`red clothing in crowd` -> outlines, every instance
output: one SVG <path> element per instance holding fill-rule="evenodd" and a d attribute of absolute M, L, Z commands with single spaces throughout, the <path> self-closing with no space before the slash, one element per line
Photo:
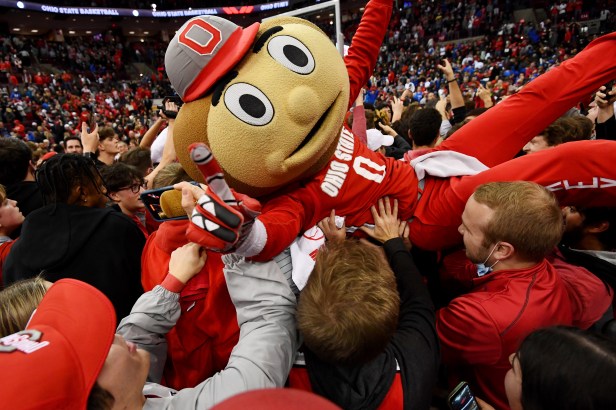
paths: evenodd
<path fill-rule="evenodd" d="M 554 267 L 566 286 L 571 302 L 573 318 L 573 325 L 582 329 L 587 329 L 595 323 L 599 321 L 612 305 L 613 295 L 613 291 L 611 287 L 585 268 L 580 266 L 572 265 L 566 261 L 560 251 L 556 250 L 548 259 Z"/>
<path fill-rule="evenodd" d="M 21 137 L 25 137 L 25 127 L 19 120 L 15 120 L 14 122 L 15 126 L 13 129 L 13 131 Z"/>
<path fill-rule="evenodd" d="M 546 259 L 529 269 L 503 270 L 497 271 L 472 279 L 473 287 L 470 292 L 456 298 L 446 307 L 437 311 L 437 329 L 441 345 L 441 355 L 443 363 L 447 365 L 452 379 L 468 381 L 474 393 L 498 409 L 508 409 L 504 385 L 504 376 L 510 368 L 509 356 L 516 351 L 524 337 L 539 328 L 555 325 L 572 325 L 572 310 L 566 286 L 554 268 Z M 469 262 L 465 267 L 466 272 L 451 274 L 463 276 L 468 275 L 468 270 L 477 268 Z"/>
<path fill-rule="evenodd" d="M 262 222 L 267 232 L 267 242 L 257 258 L 261 260 L 270 260 L 290 244 L 299 233 L 308 230 L 335 209 L 337 214 L 346 217 L 345 221 L 346 227 L 361 226 L 364 222 L 372 220 L 370 208 L 380 198 L 387 196 L 398 199 L 400 218 L 407 219 L 412 216 L 417 196 L 417 181 L 414 171 L 407 163 L 373 152 L 347 129 L 343 129 L 336 153 L 328 165 L 300 188 L 292 190 L 267 202 L 258 220 Z"/>
<path fill-rule="evenodd" d="M 421 200 L 417 198 L 417 177 L 409 166 L 377 154 L 358 144 L 348 131 L 343 130 L 337 151 L 328 164 L 300 188 L 290 188 L 265 204 L 263 212 L 258 218 L 267 234 L 267 241 L 262 249 L 256 253 L 258 260 L 269 260 L 288 246 L 300 231 L 308 229 L 335 209 L 338 215 L 346 217 L 347 225 L 356 226 L 371 222 L 370 207 L 381 197 L 387 195 L 398 200 L 401 219 L 413 217 L 410 227 L 410 240 L 420 248 L 438 250 L 459 244 L 462 238 L 457 230 L 466 201 L 478 186 L 486 182 L 518 180 L 534 181 L 552 190 L 561 202 L 573 205 L 599 206 L 616 201 L 616 185 L 613 178 L 611 158 L 616 157 L 616 144 L 612 141 L 584 141 L 568 143 L 555 148 L 512 160 L 526 142 L 582 98 L 616 75 L 616 68 L 609 60 L 598 58 L 616 50 L 616 32 L 595 40 L 576 56 L 528 84 L 522 91 L 500 103 L 466 125 L 434 150 L 451 150 L 476 158 L 490 169 L 473 176 L 444 178 L 426 177 Z M 370 38 L 362 37 L 358 29 L 346 60 L 351 87 L 351 101 L 364 83 L 365 61 L 369 61 L 378 50 L 371 49 Z M 555 86 L 568 83 L 571 87 Z M 357 195 L 361 195 L 362 201 L 356 201 Z"/>
<path fill-rule="evenodd" d="M 15 241 L 10 241 L 0 244 L 0 289 L 2 288 L 3 278 L 3 266 L 6 259 Z"/>
<path fill-rule="evenodd" d="M 10 72 L 11 70 L 11 65 L 10 61 L 6 60 L 2 60 L 4 61 L 0 61 L 0 72 Z"/>
<path fill-rule="evenodd" d="M 189 281 L 180 294 L 181 315 L 176 325 L 167 335 L 168 355 L 163 377 L 163 384 L 176 389 L 193 387 L 217 372 L 225 368 L 232 350 L 239 338 L 239 329 L 234 306 L 228 293 L 222 269 L 224 265 L 220 253 L 208 252 L 204 269 Z M 169 221 L 162 224 L 157 231 L 151 234 L 144 248 L 142 256 L 142 285 L 146 292 L 162 282 L 167 274 L 171 252 L 187 243 L 185 233 L 188 221 Z"/>
<path fill-rule="evenodd" d="M 398 410 L 403 409 L 404 394 L 403 391 L 402 378 L 399 370 L 394 377 L 392 384 L 382 402 L 377 408 L 377 410 Z M 308 373 L 305 366 L 295 364 L 291 370 L 287 382 L 287 386 L 291 388 L 312 392 L 313 390 Z"/>

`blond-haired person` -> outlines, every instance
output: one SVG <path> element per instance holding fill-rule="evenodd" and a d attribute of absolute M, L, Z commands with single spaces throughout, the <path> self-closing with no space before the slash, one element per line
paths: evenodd
<path fill-rule="evenodd" d="M 397 201 L 393 201 L 393 209 L 388 199 L 378 201 L 378 210 L 372 206 L 375 228 L 365 228 L 365 232 L 383 245 L 382 249 L 363 240 L 344 239 L 344 228 L 337 228 L 334 221 L 334 213 L 319 224 L 328 241 L 317 255 L 315 266 L 299 299 L 297 315 L 298 328 L 304 339 L 306 367 L 313 391 L 344 408 L 389 408 L 420 409 L 429 407 L 438 367 L 438 344 L 434 321 L 434 308 L 425 285 L 401 236 L 408 236 L 408 225 L 397 218 Z M 300 387 L 300 383 L 293 385 L 294 375 L 293 371 L 290 377 L 292 387 Z"/>
<path fill-rule="evenodd" d="M 508 409 L 504 385 L 505 375 L 510 367 L 509 356 L 516 352 L 523 338 L 538 328 L 554 325 L 570 325 L 572 321 L 572 309 L 565 285 L 554 268 L 545 258 L 560 240 L 563 229 L 562 215 L 555 197 L 545 187 L 529 182 L 495 182 L 479 186 L 466 204 L 459 230 L 462 235 L 469 264 L 459 265 L 462 272 L 446 272 L 454 276 L 473 276 L 471 291 L 452 300 L 450 304 L 437 312 L 437 329 L 441 345 L 443 363 L 449 366 L 450 375 L 469 382 L 474 393 L 500 409 Z"/>
<path fill-rule="evenodd" d="M 47 290 L 52 284 L 41 277 L 42 276 L 40 276 L 16 282 L 1 291 L 0 292 L 0 338 L 4 337 L 25 329 L 26 326 L 32 314 L 44 296 Z"/>

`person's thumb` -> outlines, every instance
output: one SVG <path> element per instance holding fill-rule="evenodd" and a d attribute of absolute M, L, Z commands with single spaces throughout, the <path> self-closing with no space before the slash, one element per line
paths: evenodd
<path fill-rule="evenodd" d="M 195 205 L 195 200 L 193 196 L 192 191 L 187 187 L 183 187 L 182 190 L 182 198 L 181 203 L 182 207 L 186 212 L 189 217 L 192 213 L 194 209 Z"/>

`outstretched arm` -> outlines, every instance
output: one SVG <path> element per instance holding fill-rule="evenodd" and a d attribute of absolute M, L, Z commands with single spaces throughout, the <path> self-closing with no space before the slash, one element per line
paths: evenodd
<path fill-rule="evenodd" d="M 223 255 L 225 277 L 231 298 L 237 310 L 237 317 L 240 328 L 240 340 L 233 350 L 226 368 L 194 388 L 181 390 L 175 397 L 154 400 L 164 402 L 163 408 L 195 408 L 197 403 L 199 408 L 209 408 L 229 397 L 248 390 L 266 388 L 283 387 L 294 360 L 298 343 L 295 322 L 296 299 L 276 262 L 252 263 L 237 255 Z"/>
<path fill-rule="evenodd" d="M 382 242 L 390 265 L 395 275 L 400 299 L 400 307 L 399 322 L 391 343 L 396 359 L 405 378 L 414 382 L 405 392 L 405 409 L 410 403 L 407 397 L 411 397 L 417 408 L 429 408 L 432 391 L 436 381 L 439 361 L 439 347 L 435 324 L 435 310 L 428 291 L 410 253 L 407 249 L 403 238 L 408 232 L 406 223 L 401 224 L 397 217 L 397 201 L 394 200 L 393 210 L 387 198 L 378 200 L 378 209 L 372 206 L 372 212 L 376 228 L 363 227 L 362 230 L 375 239 Z"/>
<path fill-rule="evenodd" d="M 150 352 L 150 368 L 147 381 L 157 382 L 161 380 L 167 353 L 167 345 L 165 336 L 175 325 L 180 315 L 179 293 L 188 281 L 202 270 L 206 260 L 206 252 L 194 243 L 189 243 L 172 252 L 169 264 L 169 273 L 161 285 L 157 286 L 151 291 L 144 294 L 138 299 L 128 316 L 123 319 L 117 329 L 117 333 L 121 335 L 128 341 L 135 343 L 137 347 Z"/>
<path fill-rule="evenodd" d="M 612 33 L 595 40 L 574 57 L 532 81 L 516 94 L 498 104 L 460 129 L 436 149 L 443 150 L 453 150 L 476 158 L 488 167 L 493 167 L 513 158 L 532 137 L 538 134 L 562 114 L 604 84 L 616 77 L 616 66 L 611 59 L 603 57 L 616 53 L 616 33 Z"/>
<path fill-rule="evenodd" d="M 463 96 L 456 79 L 452 66 L 448 60 L 444 58 L 445 65 L 438 64 L 437 67 L 445 76 L 448 86 L 451 106 L 453 110 L 454 109 L 465 106 L 465 104 Z"/>
<path fill-rule="evenodd" d="M 350 85 L 349 108 L 351 107 L 361 88 L 365 86 L 373 73 L 380 50 L 381 44 L 384 38 L 391 17 L 392 9 L 392 0 L 370 0 L 366 6 L 359 26 L 352 40 L 345 62 L 349 76 Z"/>

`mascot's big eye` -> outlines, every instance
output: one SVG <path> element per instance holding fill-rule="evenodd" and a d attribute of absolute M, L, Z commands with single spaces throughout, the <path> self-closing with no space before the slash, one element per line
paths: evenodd
<path fill-rule="evenodd" d="M 267 48 L 270 55 L 280 64 L 296 73 L 304 75 L 309 74 L 314 70 L 315 64 L 314 58 L 306 46 L 298 40 L 292 37 L 283 35 L 272 38 L 269 42 Z"/>
<path fill-rule="evenodd" d="M 274 109 L 271 103 L 264 93 L 254 86 L 246 83 L 237 83 L 230 86 L 225 93 L 224 98 L 225 104 L 232 114 L 242 121 L 251 125 L 260 126 L 268 124 L 272 120 L 274 113 Z"/>

